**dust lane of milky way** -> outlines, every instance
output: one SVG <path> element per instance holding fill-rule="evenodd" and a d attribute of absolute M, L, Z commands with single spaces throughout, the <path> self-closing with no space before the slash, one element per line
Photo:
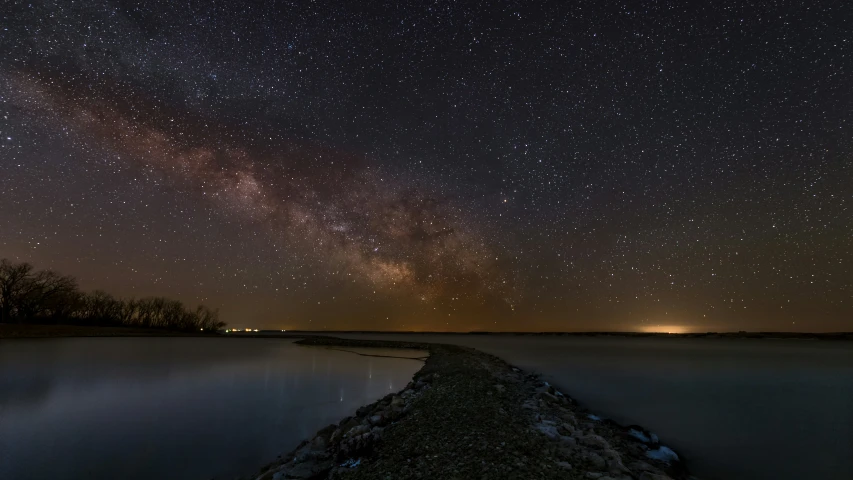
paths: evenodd
<path fill-rule="evenodd" d="M 211 201 L 265 227 L 271 239 L 287 248 L 302 248 L 370 286 L 431 299 L 451 294 L 502 299 L 510 309 L 519 296 L 512 273 L 498 267 L 496 255 L 470 220 L 463 220 L 461 211 L 448 202 L 437 200 L 422 188 L 393 179 L 393 174 L 382 175 L 336 152 L 295 145 L 282 145 L 278 154 L 257 154 L 242 145 L 210 145 L 192 138 L 177 139 L 168 132 L 122 112 L 120 104 L 82 97 L 69 88 L 59 87 L 60 79 L 44 82 L 22 73 L 9 78 L 17 94 L 12 103 L 39 115 L 56 115 L 58 123 L 65 124 L 145 168 L 154 168 L 192 188 Z"/>

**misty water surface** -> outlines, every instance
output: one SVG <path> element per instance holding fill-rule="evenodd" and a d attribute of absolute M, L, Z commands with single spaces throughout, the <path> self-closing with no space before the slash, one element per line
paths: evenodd
<path fill-rule="evenodd" d="M 321 428 L 353 413 L 358 407 L 404 387 L 423 363 L 418 360 L 362 356 L 341 351 L 295 345 L 283 339 L 155 338 L 87 338 L 0 341 L 0 479 L 192 479 L 231 478 L 252 473 Z"/>
<path fill-rule="evenodd" d="M 692 472 L 704 480 L 804 479 L 853 480 L 853 342 L 756 339 L 707 339 L 591 337 L 373 334 L 339 336 L 462 344 L 493 354 L 527 370 L 537 372 L 594 411 L 624 424 L 640 424 L 659 434 L 662 440 L 684 455 Z"/>

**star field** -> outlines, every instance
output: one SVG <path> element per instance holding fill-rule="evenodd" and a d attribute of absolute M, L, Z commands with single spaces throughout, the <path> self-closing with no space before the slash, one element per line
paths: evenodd
<path fill-rule="evenodd" d="M 221 308 L 223 319 L 234 327 L 438 330 L 850 330 L 853 325 L 853 112 L 853 7 L 842 2 L 691 2 L 537 2 L 214 2 L 36 1 L 8 7 L 0 36 L 0 256 L 77 276 L 84 288 L 101 288 L 122 296 L 164 295 Z"/>

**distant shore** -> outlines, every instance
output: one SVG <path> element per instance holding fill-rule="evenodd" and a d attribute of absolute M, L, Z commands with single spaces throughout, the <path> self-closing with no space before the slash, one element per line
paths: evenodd
<path fill-rule="evenodd" d="M 693 478 L 677 453 L 663 445 L 654 434 L 638 426 L 625 427 L 593 415 L 571 398 L 534 375 L 530 375 L 496 357 L 465 347 L 414 342 L 354 340 L 314 336 L 296 342 L 308 346 L 405 348 L 427 350 L 430 354 L 423 367 L 405 389 L 358 409 L 355 415 L 320 430 L 292 451 L 284 454 L 246 480 L 321 479 L 367 480 L 436 478 L 457 479 L 481 478 L 512 479 L 688 480 Z"/>
<path fill-rule="evenodd" d="M 264 337 L 302 338 L 306 336 L 345 334 L 364 334 L 459 335 L 482 336 L 547 336 L 592 337 L 659 338 L 677 339 L 692 338 L 721 339 L 792 339 L 836 341 L 840 340 L 853 341 L 853 332 L 810 333 L 806 332 L 746 332 L 659 333 L 641 332 L 617 332 L 613 331 L 593 332 L 495 332 L 475 331 L 471 332 L 411 331 L 383 331 L 361 330 L 340 331 L 276 330 L 261 330 L 257 332 L 247 332 L 239 331 L 234 333 L 214 332 L 188 332 L 171 330 L 116 326 L 43 325 L 17 324 L 0 324 L 0 339 L 9 338 L 47 338 L 56 337 L 129 336 L 206 336 L 237 337 L 241 338 Z"/>
<path fill-rule="evenodd" d="M 496 332 L 482 331 L 460 332 L 434 331 L 382 331 L 368 330 L 328 331 L 286 330 L 287 335 L 323 335 L 352 334 L 391 335 L 395 334 L 428 335 L 457 335 L 480 336 L 535 336 L 608 337 L 647 338 L 669 338 L 673 339 L 686 338 L 712 338 L 787 339 L 834 340 L 853 340 L 853 332 L 832 332 L 820 333 L 798 332 L 750 332 L 746 331 L 732 332 L 661 333 L 657 332 L 622 332 L 618 331 L 562 332 Z M 266 336 L 278 334 L 279 330 L 262 330 L 258 333 Z"/>

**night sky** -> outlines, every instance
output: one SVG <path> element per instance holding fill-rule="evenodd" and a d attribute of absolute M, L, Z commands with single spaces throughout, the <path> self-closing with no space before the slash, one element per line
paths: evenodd
<path fill-rule="evenodd" d="M 728 330 L 853 331 L 853 4 L 846 2 L 428 2 L 294 1 L 290 2 L 34 1 L 5 4 L 0 29 L 0 256 L 77 276 L 84 289 L 103 289 L 120 296 L 164 295 L 221 309 L 222 319 L 237 327 L 302 329 L 723 331 Z"/>

